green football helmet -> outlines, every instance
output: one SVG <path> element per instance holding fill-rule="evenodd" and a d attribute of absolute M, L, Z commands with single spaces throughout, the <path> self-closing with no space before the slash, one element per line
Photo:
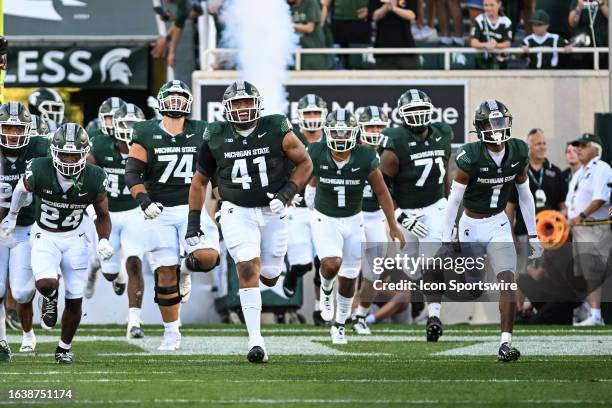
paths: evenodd
<path fill-rule="evenodd" d="M 338 109 L 331 112 L 327 117 L 323 130 L 326 137 L 326 142 L 329 148 L 337 152 L 344 152 L 353 149 L 356 144 L 356 140 L 359 127 L 357 120 L 351 112 L 345 109 Z"/>
<path fill-rule="evenodd" d="M 105 100 L 100 106 L 98 112 L 98 116 L 101 125 L 100 129 L 103 134 L 111 136 L 113 135 L 113 117 L 114 113 L 124 105 L 125 105 L 125 101 L 118 97 L 110 97 Z"/>
<path fill-rule="evenodd" d="M 512 116 L 507 108 L 501 101 L 490 99 L 480 103 L 475 112 L 474 124 L 478 138 L 484 143 L 501 144 L 511 138 Z"/>
<path fill-rule="evenodd" d="M 262 104 L 263 100 L 257 88 L 252 84 L 246 81 L 236 81 L 227 87 L 224 93 L 222 102 L 225 114 L 225 118 L 228 122 L 246 125 L 248 125 L 260 118 L 263 108 Z M 251 100 L 250 106 L 244 107 L 235 106 L 236 101 Z"/>
<path fill-rule="evenodd" d="M 53 121 L 59 125 L 61 125 L 64 120 L 65 104 L 59 93 L 50 88 L 43 87 L 38 89 L 29 96 L 28 101 L 28 109 L 31 114 L 39 115 L 45 119 Z"/>
<path fill-rule="evenodd" d="M 315 94 L 307 94 L 299 99 L 297 109 L 299 124 L 300 128 L 309 131 L 316 131 L 322 128 L 328 114 L 327 104 L 321 97 Z"/>
<path fill-rule="evenodd" d="M 31 115 L 32 122 L 29 134 L 32 137 L 40 136 L 45 137 L 50 133 L 48 122 L 44 119 L 37 115 Z"/>
<path fill-rule="evenodd" d="M 137 106 L 130 103 L 126 103 L 116 111 L 113 117 L 114 135 L 115 139 L 124 143 L 131 144 L 132 138 L 133 128 L 136 123 L 145 120 L 145 116 L 142 110 Z"/>
<path fill-rule="evenodd" d="M 67 177 L 73 177 L 78 175 L 82 172 L 86 165 L 86 158 L 90 148 L 89 138 L 86 131 L 80 126 L 74 123 L 66 123 L 59 127 L 52 135 L 50 148 L 54 166 L 59 173 Z"/>
<path fill-rule="evenodd" d="M 179 80 L 171 80 L 164 84 L 160 89 L 158 93 L 157 98 L 159 105 L 159 111 L 161 115 L 173 118 L 178 118 L 186 116 L 191 113 L 191 106 L 193 101 L 193 97 L 190 88 L 183 82 Z"/>
<path fill-rule="evenodd" d="M 382 137 L 382 130 L 389 126 L 389 120 L 386 114 L 377 106 L 368 106 L 363 109 L 358 119 L 360 130 L 360 140 L 370 145 L 376 146 L 380 145 Z"/>
<path fill-rule="evenodd" d="M 30 139 L 30 130 L 32 122 L 32 116 L 22 103 L 11 101 L 7 103 L 0 105 L 0 146 L 7 149 L 20 149 L 28 144 Z"/>
<path fill-rule="evenodd" d="M 431 122 L 433 114 L 433 105 L 431 100 L 426 93 L 417 89 L 410 89 L 403 93 L 398 100 L 398 115 L 404 120 L 405 124 L 414 130 L 419 133 L 425 129 Z"/>

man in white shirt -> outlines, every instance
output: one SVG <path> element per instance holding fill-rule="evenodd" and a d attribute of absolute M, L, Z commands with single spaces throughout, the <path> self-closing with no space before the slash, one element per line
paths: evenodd
<path fill-rule="evenodd" d="M 588 293 L 588 300 L 591 307 L 591 312 L 589 317 L 576 325 L 583 326 L 605 325 L 601 314 L 601 285 L 605 279 L 607 259 L 612 249 L 612 232 L 608 224 L 599 222 L 608 220 L 608 209 L 610 205 L 610 188 L 607 183 L 612 182 L 612 170 L 608 164 L 601 159 L 602 145 L 601 139 L 596 135 L 584 133 L 579 140 L 578 157 L 582 166 L 573 176 L 570 182 L 566 203 L 568 210 L 568 217 L 569 223 L 572 228 L 574 261 L 574 271 L 577 276 L 583 276 L 586 282 Z"/>

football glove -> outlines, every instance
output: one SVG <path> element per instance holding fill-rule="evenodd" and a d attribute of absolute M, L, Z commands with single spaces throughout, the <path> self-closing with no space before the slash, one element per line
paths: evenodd
<path fill-rule="evenodd" d="M 293 198 L 297 191 L 297 186 L 294 182 L 289 181 L 275 193 L 267 193 L 267 197 L 271 200 L 269 204 L 270 208 L 273 213 L 281 213 L 285 207 L 288 202 Z"/>
<path fill-rule="evenodd" d="M 195 210 L 190 210 L 188 216 L 188 220 L 187 229 L 186 233 L 185 238 L 186 243 L 190 246 L 194 246 L 199 244 L 201 239 L 204 235 L 200 225 L 201 211 Z"/>
<path fill-rule="evenodd" d="M 102 261 L 106 261 L 112 258 L 114 252 L 112 247 L 109 242 L 107 238 L 103 238 L 99 240 L 97 250 L 100 257 Z"/>
<path fill-rule="evenodd" d="M 285 207 L 284 203 L 277 197 L 277 195 L 271 193 L 267 193 L 267 197 L 271 200 L 269 204 L 270 210 L 274 213 L 280 213 Z"/>
<path fill-rule="evenodd" d="M 530 236 L 529 239 L 529 248 L 530 246 L 529 253 L 530 251 L 528 258 L 531 259 L 536 259 L 541 257 L 543 253 L 544 250 L 540 243 L 539 239 L 536 234 L 536 236 Z"/>
<path fill-rule="evenodd" d="M 412 214 L 408 215 L 403 214 L 397 219 L 402 223 L 400 224 L 415 236 L 420 239 L 424 239 L 428 234 L 428 227 L 419 220 L 424 216 L 424 214 L 416 215 Z"/>
<path fill-rule="evenodd" d="M 313 209 L 314 208 L 314 204 L 316 193 L 316 187 L 313 187 L 309 185 L 307 185 L 305 189 L 305 193 L 304 197 L 305 203 L 306 204 L 308 208 Z"/>
<path fill-rule="evenodd" d="M 142 211 L 146 220 L 152 220 L 158 217 L 162 213 L 163 209 L 163 205 L 158 202 L 153 202 L 150 198 L 148 194 L 144 193 L 139 193 L 136 198 L 140 205 Z"/>
<path fill-rule="evenodd" d="M 298 194 L 296 194 L 293 198 L 291 204 L 291 205 L 295 207 L 302 203 L 304 201 L 304 197 L 302 195 Z"/>
<path fill-rule="evenodd" d="M 0 224 L 0 237 L 5 238 L 9 237 L 14 231 L 16 227 L 17 218 L 18 214 L 14 213 L 9 213 L 2 221 Z"/>

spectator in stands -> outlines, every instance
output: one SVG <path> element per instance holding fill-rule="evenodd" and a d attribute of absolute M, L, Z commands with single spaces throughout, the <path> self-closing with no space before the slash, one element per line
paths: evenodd
<path fill-rule="evenodd" d="M 377 26 L 375 44 L 375 48 L 415 48 L 415 42 L 411 32 L 411 22 L 415 20 L 418 4 L 417 0 L 369 0 L 368 13 Z M 420 61 L 418 55 L 394 54 L 376 54 L 376 64 L 378 69 L 416 69 L 420 68 Z"/>
<path fill-rule="evenodd" d="M 416 13 L 417 17 L 414 24 L 411 28 L 413 38 L 417 41 L 433 42 L 437 40 L 438 36 L 437 31 L 434 26 L 435 0 L 418 0 L 417 4 L 418 4 Z"/>
<path fill-rule="evenodd" d="M 333 36 L 333 42 L 342 48 L 359 47 L 364 47 L 371 44 L 371 25 L 368 16 L 368 0 L 323 0 L 324 7 L 328 8 L 331 13 L 331 29 Z M 348 63 L 350 58 L 347 56 L 342 57 L 345 67 L 351 68 Z"/>
<path fill-rule="evenodd" d="M 608 47 L 608 24 L 609 4 L 608 0 L 573 0 L 571 4 L 568 20 L 569 25 L 572 30 L 572 45 L 580 47 Z M 587 54 L 582 54 L 582 58 L 576 57 L 579 66 L 586 68 L 592 67 L 592 58 Z M 600 67 L 603 68 L 607 67 L 607 57 L 603 54 L 600 58 Z"/>
<path fill-rule="evenodd" d="M 491 53 L 490 51 L 507 48 L 511 46 L 512 34 L 511 29 L 512 23 L 509 18 L 500 14 L 502 5 L 502 0 L 484 0 L 483 4 L 485 11 L 477 17 L 472 28 L 470 46 L 474 48 L 483 50 L 483 54 L 478 56 L 476 60 L 476 65 L 478 68 L 495 69 L 505 69 L 507 66 L 507 55 L 500 53 Z"/>
<path fill-rule="evenodd" d="M 578 170 L 581 166 L 577 154 L 577 149 L 580 143 L 576 140 L 577 141 L 567 142 L 565 154 L 567 163 L 570 166 L 562 172 L 562 176 L 565 183 L 565 191 L 567 191 L 570 181 L 572 177 Z"/>
<path fill-rule="evenodd" d="M 547 12 L 550 18 L 550 23 L 549 32 L 559 34 L 562 38 L 571 39 L 571 31 L 568 22 L 568 11 L 573 0 L 536 0 L 536 8 L 541 9 Z"/>
<path fill-rule="evenodd" d="M 483 2 L 483 0 L 467 0 L 467 6 L 469 13 L 470 19 L 473 27 L 477 17 L 484 11 Z"/>
<path fill-rule="evenodd" d="M 325 40 L 321 25 L 321 6 L 318 0 L 287 0 L 291 8 L 294 29 L 300 38 L 300 46 L 303 48 L 326 48 Z M 331 69 L 331 60 L 329 55 L 322 54 L 320 55 L 302 55 L 301 60 L 301 70 L 322 70 Z"/>
<path fill-rule="evenodd" d="M 459 0 L 436 0 L 436 8 L 440 30 L 440 35 L 439 40 L 442 45 L 453 45 L 464 46 L 465 44 L 463 24 L 463 16 Z M 453 37 L 450 36 L 450 17 L 452 17 L 453 23 Z"/>
<path fill-rule="evenodd" d="M 534 32 L 523 39 L 523 51 L 528 54 L 531 47 L 544 47 L 551 48 L 555 50 L 552 54 L 539 52 L 535 54 L 529 54 L 529 69 L 547 69 L 556 68 L 559 63 L 559 56 L 557 50 L 562 47 L 565 52 L 571 52 L 572 48 L 568 41 L 562 38 L 557 34 L 549 33 L 548 31 L 550 20 L 549 15 L 543 10 L 537 10 L 533 15 L 531 19 L 531 24 Z"/>

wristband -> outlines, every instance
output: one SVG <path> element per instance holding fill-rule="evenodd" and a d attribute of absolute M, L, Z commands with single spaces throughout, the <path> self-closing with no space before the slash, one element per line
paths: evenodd
<path fill-rule="evenodd" d="M 152 203 L 152 201 L 147 193 L 141 192 L 137 194 L 136 199 L 140 206 L 143 211 Z"/>
<path fill-rule="evenodd" d="M 276 192 L 275 197 L 281 201 L 285 206 L 289 200 L 293 198 L 293 197 L 297 192 L 297 185 L 293 181 L 289 180 L 283 187 Z"/>
<path fill-rule="evenodd" d="M 188 214 L 188 226 L 195 225 L 199 227 L 200 223 L 201 215 L 201 210 L 190 210 Z"/>

